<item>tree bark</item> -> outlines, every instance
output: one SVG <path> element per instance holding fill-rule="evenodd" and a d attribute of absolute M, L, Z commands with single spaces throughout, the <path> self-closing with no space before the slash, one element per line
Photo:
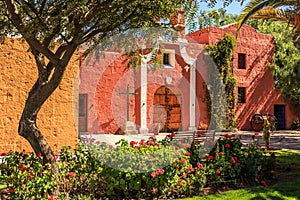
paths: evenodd
<path fill-rule="evenodd" d="M 50 163 L 52 172 L 56 177 L 57 184 L 59 180 L 60 175 L 58 166 L 54 158 L 55 155 L 50 146 L 41 132 L 36 123 L 38 113 L 42 106 L 45 102 L 60 84 L 65 71 L 67 65 L 73 54 L 76 49 L 74 45 L 72 46 L 70 45 L 66 50 L 62 52 L 58 52 L 59 56 L 63 55 L 58 65 L 54 65 L 51 61 L 46 65 L 44 62 L 44 58 L 40 52 L 36 51 L 32 51 L 35 57 L 37 66 L 39 71 L 39 77 L 31 89 L 27 98 L 19 124 L 18 132 L 20 136 L 24 137 L 30 144 L 36 153 L 41 153 L 43 157 L 45 163 Z M 59 186 L 50 194 L 55 198 L 53 199 L 58 199 L 59 195 Z M 53 71 L 52 76 L 51 73 L 52 69 Z"/>

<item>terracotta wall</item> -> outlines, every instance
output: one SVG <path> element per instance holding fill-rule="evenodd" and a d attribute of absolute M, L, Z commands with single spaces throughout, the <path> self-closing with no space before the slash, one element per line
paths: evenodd
<path fill-rule="evenodd" d="M 274 81 L 271 68 L 267 66 L 271 61 L 274 51 L 274 39 L 272 35 L 259 33 L 258 31 L 248 25 L 244 25 L 240 31 L 234 56 L 234 72 L 238 81 L 237 87 L 246 87 L 246 103 L 237 103 L 237 110 L 238 128 L 244 130 L 251 130 L 249 121 L 253 113 L 259 112 L 271 114 L 274 114 L 274 105 L 285 105 L 285 119 L 286 129 L 290 128 L 291 122 L 297 118 L 289 104 L 285 102 L 281 94 L 281 90 L 274 88 Z M 236 32 L 236 25 L 232 24 L 221 28 L 211 27 L 191 34 L 192 38 L 198 41 L 209 44 L 214 44 L 225 36 L 226 33 L 235 36 Z M 246 54 L 246 69 L 238 69 L 238 53 Z"/>
<path fill-rule="evenodd" d="M 28 51 L 28 45 L 21 39 L 6 38 L 0 45 L 0 111 L 1 115 L 0 120 L 0 152 L 19 151 L 23 151 L 30 152 L 32 149 L 28 142 L 17 134 L 18 123 L 29 91 L 37 77 L 37 71 L 33 56 Z M 40 111 L 38 116 L 37 123 L 39 127 L 49 143 L 55 150 L 63 146 L 67 145 L 76 146 L 78 136 L 76 127 L 77 119 L 77 105 L 76 105 L 78 93 L 75 88 L 78 72 L 78 66 L 79 62 L 77 52 L 68 66 L 61 84 L 50 98 L 46 102 Z"/>

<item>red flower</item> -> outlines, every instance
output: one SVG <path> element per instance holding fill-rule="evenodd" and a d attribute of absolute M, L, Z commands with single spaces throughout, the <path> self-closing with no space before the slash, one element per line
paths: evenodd
<path fill-rule="evenodd" d="M 52 160 L 55 161 L 57 161 L 58 157 L 59 156 L 54 156 Z"/>
<path fill-rule="evenodd" d="M 67 186 L 69 183 L 69 181 L 66 181 Z"/>
<path fill-rule="evenodd" d="M 9 193 L 13 193 L 14 192 L 14 188 L 9 188 Z"/>
<path fill-rule="evenodd" d="M 39 159 L 40 157 L 41 159 L 42 155 L 41 153 L 37 153 L 36 155 Z"/>
<path fill-rule="evenodd" d="M 224 136 L 225 138 L 229 138 L 229 134 L 225 134 Z"/>
<path fill-rule="evenodd" d="M 203 165 L 199 162 L 197 162 L 197 167 L 201 169 L 203 169 Z"/>
<path fill-rule="evenodd" d="M 24 165 L 21 163 L 19 163 L 19 166 L 22 167 Z"/>
<path fill-rule="evenodd" d="M 259 132 L 255 132 L 254 135 L 254 136 L 258 136 L 259 134 Z"/>
<path fill-rule="evenodd" d="M 27 167 L 23 167 L 22 166 L 21 171 L 24 172 L 29 169 Z"/>
<path fill-rule="evenodd" d="M 135 141 L 131 141 L 130 143 L 130 147 L 131 145 L 132 147 L 136 144 L 138 143 Z"/>
<path fill-rule="evenodd" d="M 31 182 L 34 176 L 33 174 L 30 174 L 29 179 Z"/>
<path fill-rule="evenodd" d="M 208 160 L 214 160 L 214 157 L 211 155 L 209 155 L 208 158 Z"/>
<path fill-rule="evenodd" d="M 227 143 L 225 146 L 226 148 L 230 148 L 230 144 Z"/>
<path fill-rule="evenodd" d="M 197 137 L 201 137 L 205 135 L 200 133 L 199 133 L 198 132 Z"/>
<path fill-rule="evenodd" d="M 261 183 L 265 188 L 267 185 L 267 183 L 263 180 L 262 179 Z"/>
<path fill-rule="evenodd" d="M 54 198 L 53 197 L 49 197 L 48 200 L 54 200 Z"/>
<path fill-rule="evenodd" d="M 6 156 L 6 153 L 2 153 L 1 156 Z"/>
<path fill-rule="evenodd" d="M 261 177 L 261 175 L 257 175 L 257 179 L 260 179 Z"/>
<path fill-rule="evenodd" d="M 181 180 L 180 182 L 179 180 L 177 184 L 179 185 L 177 186 L 179 186 L 183 185 L 182 184 Z"/>
<path fill-rule="evenodd" d="M 231 157 L 231 164 L 235 164 L 236 162 L 235 158 L 233 157 Z"/>
<path fill-rule="evenodd" d="M 83 175 L 80 175 L 79 178 L 82 179 L 83 179 Z"/>
<path fill-rule="evenodd" d="M 217 176 L 218 175 L 222 174 L 221 173 L 221 172 L 218 168 L 216 171 Z"/>
<path fill-rule="evenodd" d="M 219 152 L 220 157 L 221 156 L 225 154 L 223 152 Z"/>
<path fill-rule="evenodd" d="M 270 169 L 270 173 L 273 175 L 275 172 L 276 171 L 272 169 L 271 171 Z"/>
<path fill-rule="evenodd" d="M 154 146 L 155 142 L 154 144 L 154 141 L 150 140 L 149 142 L 148 140 L 148 145 Z"/>
<path fill-rule="evenodd" d="M 139 149 L 139 146 L 134 146 L 134 149 L 137 150 Z"/>
<path fill-rule="evenodd" d="M 74 172 L 69 172 L 69 177 L 73 177 L 74 176 Z"/>

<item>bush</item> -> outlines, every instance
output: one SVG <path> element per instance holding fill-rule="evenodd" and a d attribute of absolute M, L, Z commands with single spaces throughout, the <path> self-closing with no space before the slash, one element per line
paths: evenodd
<path fill-rule="evenodd" d="M 191 144 L 163 140 L 158 142 L 154 137 L 139 142 L 122 140 L 115 146 L 88 141 L 81 143 L 73 150 L 68 146 L 61 149 L 57 162 L 60 169 L 60 182 L 56 183 L 56 178 L 51 174 L 50 165 L 42 165 L 42 158 L 40 154 L 34 154 L 10 153 L 4 160 L 1 172 L 11 199 L 51 199 L 49 192 L 59 186 L 61 198 L 68 199 L 88 198 L 92 199 L 104 197 L 113 198 L 176 198 L 201 193 L 204 186 L 216 186 L 220 184 L 258 184 L 266 185 L 268 180 L 274 177 L 274 154 L 269 155 L 258 146 L 254 134 L 252 143 L 243 148 L 241 141 L 233 135 L 226 135 L 215 142 L 208 139 L 204 144 L 195 142 Z"/>
<path fill-rule="evenodd" d="M 300 120 L 296 120 L 292 122 L 291 127 L 292 130 L 300 130 Z"/>

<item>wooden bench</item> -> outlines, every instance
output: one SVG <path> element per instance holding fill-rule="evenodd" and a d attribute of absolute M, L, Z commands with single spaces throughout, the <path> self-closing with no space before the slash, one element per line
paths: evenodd
<path fill-rule="evenodd" d="M 214 141 L 215 139 L 215 131 L 213 130 L 196 130 L 194 131 L 181 131 L 173 132 L 172 134 L 168 135 L 166 139 L 170 141 L 179 141 L 184 142 L 191 143 L 196 141 L 201 143 L 205 141 L 205 139 L 212 138 Z"/>

